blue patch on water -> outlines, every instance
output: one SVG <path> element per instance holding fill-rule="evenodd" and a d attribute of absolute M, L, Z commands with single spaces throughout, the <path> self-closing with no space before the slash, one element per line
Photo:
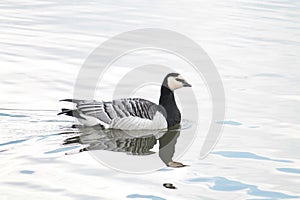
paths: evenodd
<path fill-rule="evenodd" d="M 34 171 L 30 170 L 21 170 L 20 173 L 25 174 L 31 174 L 36 173 Z"/>
<path fill-rule="evenodd" d="M 156 171 L 171 171 L 175 169 L 173 169 L 167 168 L 163 168 Z"/>
<path fill-rule="evenodd" d="M 7 145 L 20 143 L 25 141 L 28 139 L 20 139 L 22 140 L 18 140 L 10 141 L 5 143 L 1 143 L 0 146 L 4 146 Z"/>
<path fill-rule="evenodd" d="M 218 124 L 229 125 L 238 126 L 242 125 L 242 123 L 230 120 L 226 120 L 228 121 L 221 121 L 215 122 Z"/>
<path fill-rule="evenodd" d="M 126 196 L 128 198 L 144 198 L 154 200 L 167 200 L 165 199 L 157 196 L 151 195 L 147 195 L 135 194 L 131 194 Z"/>
<path fill-rule="evenodd" d="M 10 117 L 14 117 L 18 118 L 23 117 L 29 117 L 25 115 L 16 115 L 4 113 L 0 113 L 0 116 Z"/>
<path fill-rule="evenodd" d="M 220 155 L 224 157 L 235 158 L 243 158 L 259 160 L 266 160 L 278 162 L 291 163 L 292 163 L 292 161 L 286 160 L 273 159 L 266 157 L 257 155 L 253 153 L 247 152 L 228 151 L 215 151 L 217 152 L 213 152 L 210 154 L 215 154 Z"/>
<path fill-rule="evenodd" d="M 44 154 L 61 153 L 59 152 L 62 152 L 67 151 L 78 148 L 79 146 L 78 144 L 77 146 L 65 147 L 60 148 L 53 150 L 45 152 Z"/>
<path fill-rule="evenodd" d="M 289 195 L 279 192 L 267 191 L 258 189 L 258 187 L 256 186 L 250 185 L 249 189 L 250 189 L 247 193 L 250 195 L 264 197 L 268 197 L 275 200 L 276 199 L 284 199 L 299 198 L 299 196 L 295 196 Z"/>
<path fill-rule="evenodd" d="M 244 184 L 240 182 L 236 181 L 229 180 L 225 178 L 221 177 L 218 177 L 214 178 L 215 185 L 211 187 L 210 188 L 214 190 L 221 191 L 234 191 L 241 190 L 245 189 L 250 188 L 251 185 Z"/>
<path fill-rule="evenodd" d="M 224 191 L 229 192 L 233 191 L 244 190 L 250 195 L 262 197 L 270 198 L 274 200 L 281 199 L 300 198 L 297 196 L 293 196 L 289 195 L 279 192 L 268 191 L 259 189 L 257 186 L 243 183 L 242 182 L 230 180 L 223 177 L 215 177 L 211 178 L 196 178 L 190 179 L 187 181 L 192 182 L 211 182 L 215 184 L 209 188 L 216 191 Z"/>
<path fill-rule="evenodd" d="M 259 128 L 259 126 L 248 126 L 248 128 Z"/>
<path fill-rule="evenodd" d="M 300 169 L 290 168 L 277 168 L 277 170 L 283 172 L 296 174 L 300 174 Z"/>

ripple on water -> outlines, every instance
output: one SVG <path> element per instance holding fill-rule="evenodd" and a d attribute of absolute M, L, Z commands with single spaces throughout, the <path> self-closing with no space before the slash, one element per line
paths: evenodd
<path fill-rule="evenodd" d="M 141 198 L 155 200 L 167 200 L 165 199 L 164 198 L 152 195 L 147 195 L 135 194 L 134 194 L 127 195 L 127 198 Z"/>
<path fill-rule="evenodd" d="M 1 113 L 0 112 L 0 116 L 9 117 L 19 118 L 24 117 L 30 117 L 26 115 L 15 114 Z"/>
<path fill-rule="evenodd" d="M 156 171 L 163 171 L 161 172 L 168 171 L 173 171 L 174 169 L 167 168 L 163 168 Z"/>
<path fill-rule="evenodd" d="M 216 122 L 217 124 L 230 125 L 234 126 L 238 126 L 242 125 L 242 123 L 235 121 L 229 120 L 225 120 L 227 121 L 220 121 Z"/>
<path fill-rule="evenodd" d="M 25 174 L 31 174 L 35 173 L 35 171 L 29 170 L 23 170 L 19 171 L 20 173 Z"/>
<path fill-rule="evenodd" d="M 253 125 L 252 126 L 248 126 L 248 128 L 253 128 L 251 129 L 259 128 L 259 126 Z"/>
<path fill-rule="evenodd" d="M 80 147 L 78 144 L 77 146 L 65 147 L 60 148 L 53 150 L 45 152 L 43 153 L 46 154 L 50 154 L 63 152 L 79 148 Z"/>
<path fill-rule="evenodd" d="M 300 169 L 292 168 L 277 168 L 278 171 L 289 173 L 295 174 L 299 174 L 300 176 Z"/>
<path fill-rule="evenodd" d="M 274 159 L 263 156 L 257 155 L 253 153 L 248 152 L 230 151 L 216 151 L 211 153 L 212 154 L 221 155 L 221 156 L 229 158 L 241 158 L 250 159 L 261 160 L 265 160 L 279 162 L 288 163 L 292 163 L 293 161 L 288 160 Z"/>
<path fill-rule="evenodd" d="M 276 78 L 283 78 L 284 76 L 279 74 L 273 73 L 261 73 L 253 75 L 256 77 L 261 77 Z"/>
<path fill-rule="evenodd" d="M 269 198 L 276 200 L 277 199 L 286 199 L 299 198 L 299 196 L 295 196 L 289 195 L 279 192 L 270 191 L 264 190 L 259 189 L 257 185 L 246 184 L 238 181 L 230 180 L 226 178 L 222 177 L 214 177 L 210 178 L 194 178 L 187 180 L 189 182 L 196 183 L 198 182 L 213 183 L 213 186 L 210 186 L 210 189 L 217 191 L 222 191 L 229 192 L 233 191 L 244 190 L 250 195 Z"/>
<path fill-rule="evenodd" d="M 24 142 L 28 140 L 29 139 L 21 139 L 19 140 L 15 140 L 3 143 L 0 144 L 0 146 L 4 146 L 12 144 L 16 144 Z"/>

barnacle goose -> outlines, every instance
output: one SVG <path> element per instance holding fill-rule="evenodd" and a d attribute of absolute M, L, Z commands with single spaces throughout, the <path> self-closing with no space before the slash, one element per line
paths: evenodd
<path fill-rule="evenodd" d="M 161 88 L 161 92 L 159 101 L 159 105 L 147 100 L 140 98 L 127 98 L 110 101 L 81 100 L 69 99 L 64 99 L 60 101 L 72 102 L 76 104 L 77 109 L 73 110 L 63 108 L 59 115 L 63 114 L 75 117 L 83 124 L 86 126 L 94 126 L 99 125 L 104 128 L 127 130 L 147 130 L 164 129 L 172 127 L 181 123 L 181 114 L 176 104 L 174 96 L 174 90 L 184 87 L 191 87 L 179 73 L 169 73 L 164 79 Z"/>

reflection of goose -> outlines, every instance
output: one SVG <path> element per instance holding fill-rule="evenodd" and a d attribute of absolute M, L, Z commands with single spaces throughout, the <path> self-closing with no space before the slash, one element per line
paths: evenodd
<path fill-rule="evenodd" d="M 155 153 L 151 150 L 159 139 L 159 156 L 166 165 L 170 167 L 181 167 L 186 166 L 181 163 L 173 161 L 172 157 L 173 158 L 175 150 L 175 146 L 178 138 L 180 134 L 180 130 L 176 129 L 165 131 L 152 130 L 144 131 L 129 131 L 113 129 L 105 129 L 105 130 L 97 128 L 84 128 L 80 130 L 80 135 L 68 138 L 64 140 L 64 145 L 77 144 L 81 144 L 87 146 L 79 150 L 79 152 L 88 151 L 99 150 L 103 150 L 117 152 L 123 152 L 130 155 L 147 155 Z"/>
<path fill-rule="evenodd" d="M 81 133 L 79 136 L 68 138 L 64 141 L 64 145 L 76 143 L 87 145 L 88 146 L 80 150 L 80 152 L 84 151 L 99 150 L 105 150 L 117 152 L 124 152 L 131 155 L 146 155 L 154 153 L 150 151 L 156 143 L 156 137 L 159 137 L 164 132 L 152 132 L 130 131 L 114 129 L 105 129 L 105 130 L 94 127 L 92 128 L 86 128 L 80 129 Z"/>
<path fill-rule="evenodd" d="M 171 127 L 180 123 L 181 119 L 181 115 L 174 98 L 174 90 L 184 87 L 192 87 L 183 78 L 182 76 L 177 73 L 169 73 L 164 79 L 161 88 L 161 92 L 159 101 L 159 105 L 147 100 L 138 98 L 132 98 L 120 99 L 107 102 L 103 101 L 66 99 L 61 101 L 66 101 L 76 103 L 77 109 L 73 110 L 67 109 L 63 109 L 59 114 L 64 114 L 75 117 L 82 123 L 87 126 L 92 126 L 99 125 L 104 128 L 109 128 L 127 130 L 146 130 L 163 129 Z"/>

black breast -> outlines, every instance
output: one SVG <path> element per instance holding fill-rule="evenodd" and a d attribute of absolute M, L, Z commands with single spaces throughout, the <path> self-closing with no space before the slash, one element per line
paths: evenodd
<path fill-rule="evenodd" d="M 164 107 L 166 114 L 166 119 L 169 127 L 176 126 L 174 125 L 180 124 L 181 120 L 181 114 L 176 104 L 173 91 L 170 90 L 170 89 L 163 86 L 161 88 L 161 94 L 159 104 Z"/>

